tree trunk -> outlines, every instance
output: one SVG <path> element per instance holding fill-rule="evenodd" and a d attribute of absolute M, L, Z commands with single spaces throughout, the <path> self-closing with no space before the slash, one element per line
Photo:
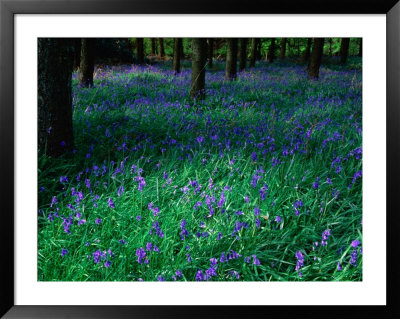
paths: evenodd
<path fill-rule="evenodd" d="M 358 55 L 360 57 L 362 57 L 362 38 L 360 38 L 359 46 L 359 50 Z"/>
<path fill-rule="evenodd" d="M 250 63 L 249 67 L 254 67 L 255 65 L 256 56 L 257 44 L 256 38 L 252 38 L 251 43 L 251 48 Z"/>
<path fill-rule="evenodd" d="M 180 53 L 180 59 L 183 60 L 185 58 L 183 44 L 183 38 L 181 38 Z"/>
<path fill-rule="evenodd" d="M 176 74 L 180 73 L 180 59 L 182 43 L 182 38 L 175 38 L 174 41 L 174 49 L 173 68 L 175 74 Z"/>
<path fill-rule="evenodd" d="M 155 38 L 151 38 L 151 53 L 153 56 L 157 55 L 156 44 L 156 40 Z"/>
<path fill-rule="evenodd" d="M 212 68 L 213 66 L 214 47 L 214 40 L 213 38 L 209 38 L 208 41 L 208 64 L 209 68 Z"/>
<path fill-rule="evenodd" d="M 72 117 L 72 91 L 71 87 L 73 62 L 73 43 L 71 39 L 55 38 L 51 39 L 45 38 L 38 38 L 38 147 L 41 152 L 53 157 L 57 157 L 68 151 L 73 150 L 74 145 L 73 140 Z"/>
<path fill-rule="evenodd" d="M 79 84 L 84 87 L 93 86 L 94 61 L 94 50 L 95 38 L 82 38 L 81 45 L 81 56 L 80 60 L 79 79 Z"/>
<path fill-rule="evenodd" d="M 311 78 L 318 79 L 319 75 L 319 71 L 322 58 L 324 42 L 324 38 L 314 38 L 313 48 L 312 51 L 309 66 L 309 71 L 308 73 Z"/>
<path fill-rule="evenodd" d="M 261 47 L 262 45 L 261 40 L 260 38 L 256 38 L 256 60 L 261 60 Z"/>
<path fill-rule="evenodd" d="M 328 40 L 329 46 L 328 55 L 331 56 L 332 56 L 332 41 L 333 43 L 332 38 L 329 38 Z"/>
<path fill-rule="evenodd" d="M 142 38 L 136 38 L 136 45 L 137 59 L 137 63 L 140 65 L 144 64 L 144 47 L 143 43 L 144 39 Z"/>
<path fill-rule="evenodd" d="M 312 39 L 308 37 L 307 46 L 303 54 L 302 58 L 302 62 L 307 62 L 309 60 L 311 47 L 312 43 Z"/>
<path fill-rule="evenodd" d="M 190 92 L 191 98 L 195 98 L 204 99 L 205 97 L 205 72 L 207 49 L 207 43 L 205 38 L 194 38 L 192 41 L 192 70 L 191 85 Z"/>
<path fill-rule="evenodd" d="M 275 57 L 275 38 L 271 38 L 271 42 L 268 53 L 268 62 L 271 63 L 274 61 Z"/>
<path fill-rule="evenodd" d="M 287 39 L 286 38 L 282 38 L 281 47 L 280 54 L 279 58 L 282 59 L 284 59 L 286 51 L 286 43 Z"/>
<path fill-rule="evenodd" d="M 159 38 L 160 53 L 160 57 L 163 58 L 165 56 L 164 45 L 164 40 L 163 38 Z"/>
<path fill-rule="evenodd" d="M 74 52 L 73 57 L 73 68 L 74 70 L 79 69 L 80 65 L 81 49 L 81 38 L 77 38 L 73 39 Z"/>
<path fill-rule="evenodd" d="M 247 53 L 247 45 L 248 39 L 246 38 L 241 38 L 240 41 L 240 50 L 239 61 L 240 59 L 239 67 L 239 71 L 243 71 L 246 67 Z"/>
<path fill-rule="evenodd" d="M 237 66 L 237 59 L 238 43 L 238 39 L 236 38 L 228 38 L 227 41 L 227 47 L 226 64 L 225 79 L 228 80 L 234 80 L 237 76 L 236 72 Z"/>
<path fill-rule="evenodd" d="M 350 38 L 342 38 L 341 42 L 340 53 L 340 62 L 341 64 L 345 64 L 348 56 L 349 46 Z"/>

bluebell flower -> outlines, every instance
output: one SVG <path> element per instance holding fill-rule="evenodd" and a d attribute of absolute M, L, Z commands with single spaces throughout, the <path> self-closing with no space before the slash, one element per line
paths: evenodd
<path fill-rule="evenodd" d="M 204 279 L 204 275 L 202 271 L 200 270 L 198 270 L 196 274 L 196 278 L 195 276 L 196 281 L 202 281 Z"/>
<path fill-rule="evenodd" d="M 356 239 L 352 241 L 351 246 L 355 248 L 359 246 L 360 245 L 360 241 L 357 239 Z"/>
<path fill-rule="evenodd" d="M 116 208 L 115 207 L 113 200 L 110 198 L 108 198 L 108 206 L 112 208 Z"/>

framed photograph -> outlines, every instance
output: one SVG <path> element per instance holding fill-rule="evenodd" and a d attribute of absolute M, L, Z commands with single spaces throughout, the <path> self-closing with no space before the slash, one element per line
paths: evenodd
<path fill-rule="evenodd" d="M 394 296 L 397 282 L 394 259 L 398 239 L 394 236 L 398 173 L 399 99 L 400 4 L 394 1 L 327 1 L 318 5 L 311 1 L 261 4 L 250 1 L 244 6 L 205 1 L 198 6 L 181 1 L 10 1 L 0 0 L 1 32 L 0 112 L 2 233 L 2 278 L 1 315 L 5 318 L 115 318 L 175 316 L 246 316 L 253 312 L 307 316 L 313 311 L 346 317 L 373 313 L 386 319 L 400 313 Z"/>

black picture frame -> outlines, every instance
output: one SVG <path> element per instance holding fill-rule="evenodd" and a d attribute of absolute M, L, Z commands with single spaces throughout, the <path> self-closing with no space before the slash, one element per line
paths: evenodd
<path fill-rule="evenodd" d="M 264 315 L 275 316 L 290 315 L 298 317 L 309 316 L 321 316 L 351 318 L 367 315 L 386 318 L 400 317 L 396 295 L 399 279 L 395 261 L 399 240 L 395 234 L 398 223 L 397 206 L 399 172 L 398 167 L 400 160 L 398 137 L 400 136 L 400 80 L 399 50 L 400 46 L 400 3 L 396 0 L 385 1 L 367 0 L 284 1 L 271 3 L 267 1 L 261 3 L 251 0 L 241 3 L 205 0 L 198 3 L 180 0 L 165 1 L 161 0 L 57 0 L 50 1 L 30 0 L 0 0 L 0 131 L 0 196 L 1 228 L 0 235 L 2 248 L 0 253 L 1 281 L 0 314 L 6 318 L 148 318 L 171 317 L 226 317 L 231 315 L 244 317 Z M 64 14 L 252 14 L 385 14 L 387 21 L 386 37 L 387 49 L 387 76 L 386 135 L 387 201 L 386 205 L 387 231 L 387 306 L 229 306 L 68 306 L 16 306 L 14 300 L 15 291 L 14 284 L 14 160 L 14 15 L 19 14 L 58 14 Z"/>

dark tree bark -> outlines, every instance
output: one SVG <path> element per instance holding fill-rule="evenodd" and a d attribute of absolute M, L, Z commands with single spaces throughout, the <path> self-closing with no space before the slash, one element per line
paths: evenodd
<path fill-rule="evenodd" d="M 358 55 L 360 57 L 362 57 L 362 38 L 360 38 L 359 46 L 359 50 Z"/>
<path fill-rule="evenodd" d="M 181 38 L 180 53 L 180 58 L 182 61 L 185 57 L 184 52 L 183 42 L 183 38 Z"/>
<path fill-rule="evenodd" d="M 250 63 L 249 67 L 254 67 L 255 65 L 256 58 L 257 44 L 256 38 L 252 38 L 251 43 L 251 50 L 250 59 Z"/>
<path fill-rule="evenodd" d="M 175 73 L 176 74 L 180 73 L 180 59 L 182 43 L 182 38 L 175 38 L 174 41 L 174 52 L 173 65 L 173 69 Z"/>
<path fill-rule="evenodd" d="M 312 38 L 308 38 L 307 45 L 305 51 L 303 53 L 301 61 L 303 62 L 307 62 L 308 61 L 310 57 L 310 53 L 312 42 Z"/>
<path fill-rule="evenodd" d="M 226 64 L 225 79 L 228 80 L 233 80 L 236 78 L 237 74 L 237 63 L 238 43 L 238 39 L 236 38 L 228 38 L 227 41 L 227 47 Z"/>
<path fill-rule="evenodd" d="M 318 79 L 319 75 L 319 71 L 322 58 L 324 42 L 324 38 L 314 38 L 312 51 L 309 66 L 309 71 L 308 73 L 311 78 Z"/>
<path fill-rule="evenodd" d="M 160 53 L 160 57 L 163 58 L 165 56 L 164 45 L 164 40 L 163 38 L 159 38 Z"/>
<path fill-rule="evenodd" d="M 73 69 L 75 70 L 79 68 L 80 66 L 81 47 L 81 38 L 77 38 L 73 39 L 74 52 L 73 55 Z"/>
<path fill-rule="evenodd" d="M 94 50 L 95 38 L 82 38 L 81 45 L 81 56 L 80 60 L 79 79 L 79 84 L 84 87 L 93 86 L 94 59 Z"/>
<path fill-rule="evenodd" d="M 207 45 L 207 40 L 204 38 L 194 38 L 192 41 L 192 68 L 191 85 L 190 92 L 191 98 L 195 98 L 204 99 L 205 97 L 205 69 L 206 65 Z"/>
<path fill-rule="evenodd" d="M 247 55 L 247 47 L 248 39 L 246 38 L 241 38 L 240 40 L 240 44 L 239 61 L 240 59 L 239 67 L 239 71 L 243 71 L 246 67 Z"/>
<path fill-rule="evenodd" d="M 261 40 L 260 38 L 256 38 L 256 60 L 261 60 L 261 47 L 262 45 Z"/>
<path fill-rule="evenodd" d="M 153 56 L 157 54 L 156 45 L 156 40 L 155 38 L 151 38 L 151 53 Z"/>
<path fill-rule="evenodd" d="M 271 38 L 271 42 L 268 53 L 268 62 L 271 63 L 274 61 L 275 57 L 275 38 Z"/>
<path fill-rule="evenodd" d="M 341 39 L 340 56 L 340 62 L 341 64 L 345 64 L 347 60 L 348 55 L 349 47 L 350 38 L 343 38 Z"/>
<path fill-rule="evenodd" d="M 208 64 L 209 68 L 212 68 L 213 66 L 214 47 L 214 40 L 213 38 L 209 38 L 208 41 Z"/>
<path fill-rule="evenodd" d="M 280 59 L 284 59 L 286 51 L 286 44 L 287 40 L 286 38 L 282 38 L 281 47 L 279 59 L 280 57 Z"/>
<path fill-rule="evenodd" d="M 57 157 L 68 151 L 72 150 L 74 146 L 73 138 L 72 119 L 72 92 L 71 88 L 73 61 L 73 41 L 69 39 L 57 38 L 38 38 L 38 145 L 39 151 L 53 157 Z"/>
<path fill-rule="evenodd" d="M 136 38 L 136 47 L 137 59 L 137 63 L 140 65 L 144 64 L 144 44 L 143 46 L 144 39 L 142 38 Z"/>

